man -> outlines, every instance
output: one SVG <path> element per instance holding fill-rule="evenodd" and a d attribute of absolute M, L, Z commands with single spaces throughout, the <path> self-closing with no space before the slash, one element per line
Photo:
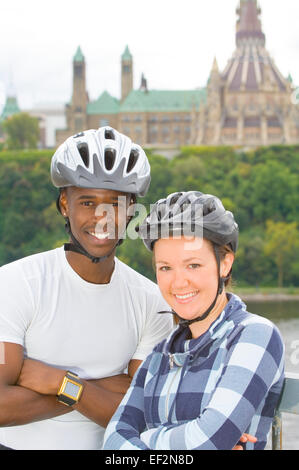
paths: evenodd
<path fill-rule="evenodd" d="M 58 207 L 65 219 L 70 241 L 63 247 L 28 257 L 0 268 L 0 340 L 2 347 L 2 359 L 0 356 L 0 444 L 13 449 L 100 449 L 105 427 L 119 404 L 141 362 L 158 342 L 168 335 L 172 328 L 171 317 L 157 315 L 158 311 L 165 310 L 165 304 L 156 285 L 115 258 L 116 248 L 131 217 L 130 207 L 137 197 L 146 195 L 150 181 L 150 167 L 144 151 L 127 137 L 108 127 L 96 130 L 90 130 L 69 138 L 54 154 L 51 166 L 51 176 L 54 185 L 60 189 Z"/>

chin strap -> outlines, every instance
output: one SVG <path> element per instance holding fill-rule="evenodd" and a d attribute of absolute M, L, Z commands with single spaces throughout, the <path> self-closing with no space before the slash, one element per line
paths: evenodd
<path fill-rule="evenodd" d="M 174 311 L 173 310 L 169 311 L 161 311 L 157 313 L 161 314 L 166 313 L 170 313 L 176 316 L 179 320 L 179 324 L 185 327 L 187 327 L 192 324 L 196 322 L 205 320 L 208 316 L 214 307 L 218 298 L 218 297 L 223 291 L 225 283 L 225 281 L 229 279 L 231 272 L 225 277 L 221 277 L 220 274 L 220 259 L 219 250 L 217 245 L 213 244 L 213 246 L 217 263 L 218 279 L 218 286 L 216 295 L 214 300 L 207 310 L 200 316 L 195 318 L 195 319 L 190 320 L 186 320 L 182 318 Z"/>
<path fill-rule="evenodd" d="M 84 248 L 78 241 L 74 236 L 71 230 L 70 223 L 68 218 L 65 218 L 66 222 L 65 226 L 66 232 L 70 235 L 72 242 L 73 243 L 65 243 L 64 246 L 64 250 L 67 251 L 72 251 L 83 255 L 87 257 L 91 260 L 91 262 L 96 264 L 110 257 L 111 255 L 114 251 L 116 247 L 120 245 L 123 241 L 124 240 L 119 240 L 113 249 L 108 254 L 101 257 L 95 257 L 88 253 Z"/>

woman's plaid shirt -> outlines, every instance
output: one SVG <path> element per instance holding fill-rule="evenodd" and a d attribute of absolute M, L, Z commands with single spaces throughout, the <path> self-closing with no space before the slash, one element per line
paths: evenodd
<path fill-rule="evenodd" d="M 222 313 L 205 334 L 197 339 L 188 339 L 189 328 L 179 327 L 164 341 L 157 346 L 139 368 L 129 389 L 107 428 L 104 441 L 104 449 L 154 449 L 158 450 L 225 449 L 232 449 L 244 432 L 254 435 L 259 441 L 255 444 L 248 443 L 245 449 L 264 449 L 274 413 L 283 386 L 284 372 L 284 346 L 278 329 L 269 321 L 262 317 L 247 312 L 245 304 L 235 295 L 228 293 L 229 301 Z"/>

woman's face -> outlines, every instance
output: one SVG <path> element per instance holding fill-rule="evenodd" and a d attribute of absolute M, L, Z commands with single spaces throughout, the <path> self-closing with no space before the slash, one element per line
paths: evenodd
<path fill-rule="evenodd" d="M 162 294 L 166 301 L 179 316 L 189 320 L 198 317 L 206 311 L 215 299 L 218 286 L 218 277 L 216 257 L 211 243 L 205 239 L 180 237 L 176 238 L 161 239 L 156 242 L 154 246 L 154 255 L 156 270 L 157 281 Z M 221 263 L 220 272 L 222 276 L 227 275 L 230 270 L 233 260 L 233 254 L 226 256 Z"/>

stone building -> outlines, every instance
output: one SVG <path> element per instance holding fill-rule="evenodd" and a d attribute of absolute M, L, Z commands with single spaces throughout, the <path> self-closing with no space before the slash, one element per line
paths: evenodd
<path fill-rule="evenodd" d="M 198 112 L 200 103 L 205 100 L 205 89 L 185 90 L 149 90 L 144 76 L 142 75 L 139 89 L 133 90 L 133 58 L 127 46 L 121 57 L 121 96 L 120 100 L 110 95 L 107 91 L 103 92 L 97 100 L 90 102 L 86 88 L 86 66 L 85 59 L 79 46 L 73 60 L 73 89 L 71 101 L 66 107 L 67 129 L 56 131 L 57 145 L 64 141 L 67 137 L 74 134 L 83 129 L 92 128 L 97 128 L 104 125 L 109 125 L 128 135 L 136 142 L 142 145 L 180 146 L 194 143 L 196 137 L 195 130 L 195 124 L 199 116 Z"/>
<path fill-rule="evenodd" d="M 240 0 L 240 4 L 237 10 L 238 18 L 236 32 L 236 49 L 223 72 L 220 72 L 215 58 L 207 85 L 207 97 L 206 104 L 201 107 L 196 144 L 215 145 L 226 144 L 231 145 L 250 146 L 277 144 L 290 144 L 299 142 L 299 117 L 298 106 L 293 105 L 291 97 L 293 91 L 291 77 L 286 78 L 282 75 L 266 48 L 266 39 L 262 29 L 260 17 L 261 11 L 256 0 Z"/>
<path fill-rule="evenodd" d="M 191 90 L 149 90 L 146 79 L 142 75 L 139 89 L 133 90 L 133 58 L 127 46 L 121 58 L 121 97 L 118 101 L 105 90 L 96 101 L 90 101 L 86 88 L 86 70 L 85 59 L 79 46 L 73 60 L 73 90 L 70 102 L 66 107 L 67 129 L 56 131 L 56 145 L 60 144 L 68 137 L 83 129 L 109 125 L 128 135 L 135 141 L 145 146 L 166 147 L 188 145 L 227 145 L 251 147 L 262 145 L 299 143 L 299 107 L 294 105 L 291 98 L 293 92 L 292 81 L 282 75 L 266 48 L 266 39 L 262 29 L 260 17 L 261 11 L 256 0 L 239 0 L 236 34 L 236 49 L 223 72 L 221 72 L 215 58 L 206 88 Z"/>

